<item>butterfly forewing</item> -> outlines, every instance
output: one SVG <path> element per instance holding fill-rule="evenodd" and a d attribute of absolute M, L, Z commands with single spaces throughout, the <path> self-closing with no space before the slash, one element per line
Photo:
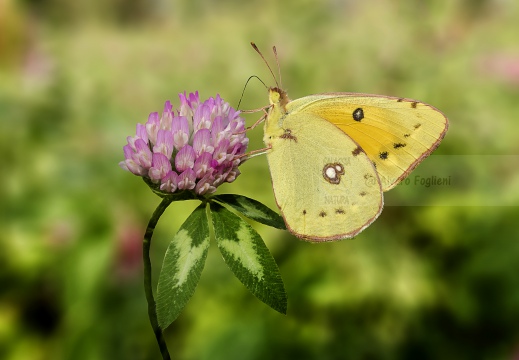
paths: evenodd
<path fill-rule="evenodd" d="M 368 156 L 375 166 L 381 181 L 383 192 L 391 189 L 403 179 L 427 156 L 437 147 L 447 131 L 448 125 L 447 119 L 440 111 L 429 105 L 414 100 L 373 95 L 349 93 L 331 93 L 307 96 L 288 103 L 287 110 L 290 114 L 313 114 L 335 125 L 354 140 Z"/>

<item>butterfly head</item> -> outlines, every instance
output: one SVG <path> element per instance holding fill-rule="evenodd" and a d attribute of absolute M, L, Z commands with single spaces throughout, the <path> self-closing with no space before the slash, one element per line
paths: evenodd
<path fill-rule="evenodd" d="M 286 111 L 285 107 L 290 100 L 287 95 L 285 91 L 277 87 L 272 87 L 274 88 L 269 88 L 269 103 L 275 107 L 278 107 L 284 111 Z"/>

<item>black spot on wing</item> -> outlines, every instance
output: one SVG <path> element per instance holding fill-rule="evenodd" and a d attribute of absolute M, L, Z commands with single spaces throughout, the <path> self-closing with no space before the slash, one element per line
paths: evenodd
<path fill-rule="evenodd" d="M 341 208 L 335 210 L 336 214 L 345 214 L 345 210 Z"/>
<path fill-rule="evenodd" d="M 364 113 L 362 108 L 358 108 L 354 110 L 352 114 L 354 120 L 360 122 L 364 117 Z"/>
<path fill-rule="evenodd" d="M 405 136 L 403 137 L 407 138 L 411 135 L 407 133 L 402 135 Z"/>
<path fill-rule="evenodd" d="M 363 197 L 364 196 L 368 194 L 364 191 L 360 192 L 359 195 Z"/>
<path fill-rule="evenodd" d="M 413 108 L 417 108 L 417 103 L 418 102 L 414 101 L 412 102 L 411 103 L 411 107 Z"/>
<path fill-rule="evenodd" d="M 389 154 L 388 153 L 387 151 L 384 151 L 379 153 L 379 158 L 383 160 L 386 160 L 387 159 Z"/>
<path fill-rule="evenodd" d="M 393 146 L 394 149 L 397 149 L 405 147 L 407 145 L 404 143 L 394 143 Z"/>
<path fill-rule="evenodd" d="M 363 151 L 361 147 L 359 146 L 353 150 L 352 153 L 353 156 L 357 156 L 359 154 Z"/>
<path fill-rule="evenodd" d="M 285 130 L 284 134 L 280 136 L 280 138 L 290 140 L 297 142 L 297 138 L 291 133 L 291 129 L 285 129 Z"/>
<path fill-rule="evenodd" d="M 324 218 L 324 217 L 328 216 L 327 215 L 325 211 L 321 211 L 319 214 L 319 216 Z"/>

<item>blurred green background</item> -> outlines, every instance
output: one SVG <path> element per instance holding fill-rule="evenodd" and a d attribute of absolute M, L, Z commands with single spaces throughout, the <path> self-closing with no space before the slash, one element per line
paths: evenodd
<path fill-rule="evenodd" d="M 165 333 L 171 353 L 178 359 L 512 359 L 519 357 L 519 160 L 519 82 L 519 4 L 513 0 L 407 1 L 273 0 L 177 1 L 0 0 L 0 150 L 4 157 L 0 181 L 0 359 L 158 359 L 160 355 L 148 321 L 142 282 L 141 241 L 146 224 L 159 200 L 141 180 L 116 166 L 123 157 L 122 146 L 152 111 L 161 111 L 165 100 L 177 101 L 178 92 L 198 90 L 204 99 L 217 93 L 236 107 L 248 76 L 257 75 L 272 86 L 272 77 L 249 43 L 254 40 L 273 64 L 270 46 L 277 45 L 284 86 L 292 98 L 327 91 L 367 92 L 420 99 L 441 109 L 450 119 L 450 128 L 439 149 L 415 171 L 453 177 L 449 187 L 402 186 L 386 194 L 387 206 L 378 220 L 354 240 L 316 245 L 299 241 L 285 232 L 255 224 L 280 266 L 289 298 L 288 315 L 280 315 L 253 297 L 231 274 L 213 245 L 197 291 L 182 315 Z M 265 157 L 257 157 L 243 165 L 237 182 L 220 187 L 220 191 L 248 195 L 276 209 Z M 196 202 L 175 203 L 159 222 L 152 250 L 155 279 L 167 244 Z M 256 108 L 267 104 L 266 88 L 254 79 L 247 87 L 241 109 Z M 252 130 L 250 150 L 262 147 L 262 129 Z M 251 125 L 257 115 L 246 116 Z"/>

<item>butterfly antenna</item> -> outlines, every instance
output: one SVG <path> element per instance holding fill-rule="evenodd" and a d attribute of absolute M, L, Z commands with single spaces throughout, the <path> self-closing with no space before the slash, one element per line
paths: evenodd
<path fill-rule="evenodd" d="M 261 57 L 265 63 L 274 79 L 277 86 L 279 87 L 279 85 L 271 68 L 261 52 L 258 48 L 254 42 L 251 42 L 251 45 L 254 49 Z"/>
<path fill-rule="evenodd" d="M 276 62 L 278 70 L 278 74 L 279 82 L 280 87 L 283 88 L 282 83 L 281 73 L 279 60 L 276 47 L 274 46 L 273 45 L 273 50 L 275 57 Z"/>
<path fill-rule="evenodd" d="M 266 88 L 268 88 L 266 84 L 257 76 L 255 75 L 253 75 L 249 77 L 244 86 L 240 99 L 236 108 L 238 110 L 240 106 L 242 100 L 244 96 L 245 91 L 248 84 L 251 79 L 254 78 L 258 79 Z"/>

